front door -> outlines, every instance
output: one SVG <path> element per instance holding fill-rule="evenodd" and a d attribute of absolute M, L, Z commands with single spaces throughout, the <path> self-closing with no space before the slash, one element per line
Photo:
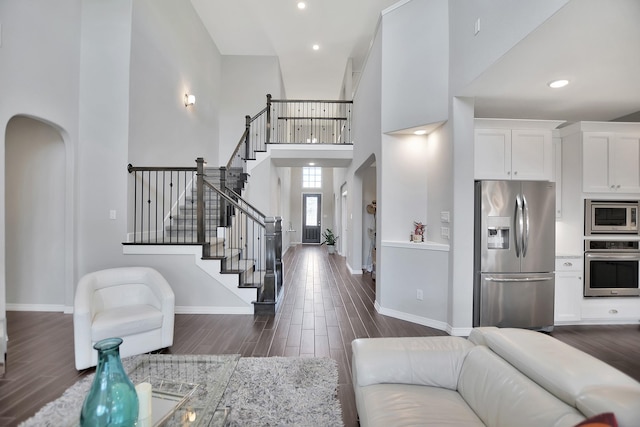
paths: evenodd
<path fill-rule="evenodd" d="M 303 194 L 303 217 L 302 222 L 303 226 L 302 233 L 302 243 L 320 243 L 321 213 L 321 194 Z"/>

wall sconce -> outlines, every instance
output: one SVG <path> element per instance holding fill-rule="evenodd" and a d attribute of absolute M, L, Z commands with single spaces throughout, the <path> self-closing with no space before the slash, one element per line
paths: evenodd
<path fill-rule="evenodd" d="M 195 104 L 195 95 L 191 94 L 185 94 L 184 97 L 184 102 L 186 108 Z"/>

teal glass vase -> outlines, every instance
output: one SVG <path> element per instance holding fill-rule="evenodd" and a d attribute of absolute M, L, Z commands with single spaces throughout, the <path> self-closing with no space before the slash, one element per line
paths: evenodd
<path fill-rule="evenodd" d="M 108 338 L 98 342 L 93 346 L 98 352 L 98 361 L 94 379 L 88 394 L 83 404 L 80 417 L 80 427 L 130 427 L 136 424 L 138 417 L 139 404 L 137 394 L 134 386 L 126 374 L 120 359 L 119 348 L 123 341 L 121 338 Z"/>

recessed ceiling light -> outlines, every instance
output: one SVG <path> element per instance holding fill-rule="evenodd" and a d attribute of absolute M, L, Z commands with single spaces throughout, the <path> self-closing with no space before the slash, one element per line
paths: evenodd
<path fill-rule="evenodd" d="M 569 84 L 569 81 L 565 79 L 559 79 L 561 80 L 556 80 L 549 83 L 548 84 L 549 87 L 554 88 L 561 88 Z"/>
<path fill-rule="evenodd" d="M 314 162 L 310 162 L 309 165 L 309 166 L 313 166 L 316 164 Z"/>
<path fill-rule="evenodd" d="M 303 2 L 298 2 L 297 5 L 298 9 L 302 9 L 301 10 L 306 8 L 306 4 Z"/>
<path fill-rule="evenodd" d="M 319 50 L 320 46 L 317 44 L 315 44 L 312 46 L 313 50 L 317 50 L 315 51 Z"/>
<path fill-rule="evenodd" d="M 418 135 L 424 135 L 428 132 L 425 130 L 417 130 L 413 132 L 415 133 L 413 134 Z"/>

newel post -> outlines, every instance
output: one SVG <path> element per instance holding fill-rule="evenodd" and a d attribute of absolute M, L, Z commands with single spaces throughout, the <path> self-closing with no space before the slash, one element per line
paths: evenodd
<path fill-rule="evenodd" d="M 247 159 L 251 158 L 250 145 L 250 138 L 251 130 L 250 132 L 251 122 L 251 116 L 246 114 L 245 119 L 245 127 L 246 131 L 245 142 L 245 151 L 243 160 L 246 162 Z M 243 167 L 243 173 L 245 170 L 243 165 Z"/>
<path fill-rule="evenodd" d="M 263 297 L 263 302 L 275 302 L 276 291 L 276 218 L 272 217 L 265 217 L 264 221 L 265 225 L 265 275 L 263 289 L 262 293 Z"/>
<path fill-rule="evenodd" d="M 275 258 L 276 280 L 276 295 L 279 295 L 283 284 L 283 274 L 282 251 L 282 217 L 278 216 L 274 219 L 276 219 L 275 230 Z"/>
<path fill-rule="evenodd" d="M 219 227 L 226 227 L 228 224 L 228 217 L 226 213 L 227 211 L 227 204 L 226 200 L 222 197 L 218 195 L 219 203 Z M 227 194 L 226 187 L 227 189 L 226 182 L 226 177 L 227 169 L 223 165 L 220 169 L 220 190 L 224 193 L 222 194 Z"/>
<path fill-rule="evenodd" d="M 196 209 L 197 215 L 197 243 L 203 245 L 203 256 L 209 256 L 209 244 L 205 238 L 205 216 L 204 193 L 204 160 L 201 156 L 196 159 L 197 168 L 196 175 L 196 187 L 197 205 Z"/>
<path fill-rule="evenodd" d="M 272 96 L 271 94 L 267 94 L 267 99 L 266 120 L 266 142 L 268 145 L 271 141 L 270 142 L 271 132 L 271 104 Z"/>

